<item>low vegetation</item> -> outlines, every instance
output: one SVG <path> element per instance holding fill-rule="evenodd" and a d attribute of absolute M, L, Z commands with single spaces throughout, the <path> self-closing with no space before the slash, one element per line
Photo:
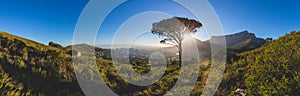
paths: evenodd
<path fill-rule="evenodd" d="M 63 48 L 58 44 L 52 42 L 49 46 L 42 44 L 23 38 L 8 34 L 9 33 L 0 32 L 0 94 L 10 96 L 29 95 L 38 95 L 55 96 L 59 95 L 64 96 L 80 96 L 84 95 L 80 88 L 74 73 L 74 66 L 72 62 L 72 56 L 68 52 L 71 47 Z M 233 95 L 235 90 L 238 88 L 245 89 L 248 96 L 257 95 L 295 95 L 300 94 L 300 64 L 297 62 L 300 62 L 300 32 L 292 32 L 276 40 L 269 42 L 261 47 L 250 51 L 242 52 L 235 52 L 229 53 L 224 78 L 217 91 L 216 95 Z M 168 62 L 167 69 L 162 78 L 152 85 L 148 86 L 136 86 L 125 81 L 115 72 L 114 64 L 111 60 L 100 58 L 96 58 L 97 66 L 99 68 L 100 76 L 102 76 L 105 82 L 112 90 L 120 95 L 163 95 L 173 87 L 177 80 L 180 71 L 178 61 Z M 201 67 L 199 73 L 198 82 L 194 85 L 190 85 L 182 86 L 182 90 L 188 87 L 193 87 L 194 89 L 191 95 L 200 95 L 205 85 L 210 68 L 209 65 L 211 61 L 208 59 L 199 63 L 196 67 Z M 138 65 L 133 67 L 137 73 L 146 74 L 150 70 L 148 65 Z M 74 57 L 79 59 L 81 63 L 89 65 L 92 58 L 83 56 L 81 57 Z M 78 70 L 79 73 L 84 74 L 87 72 L 93 73 L 91 66 L 88 70 Z M 148 63 L 144 61 L 137 58 L 130 60 L 135 62 Z M 98 75 L 94 74 L 94 76 L 84 78 L 80 78 L 87 81 Z"/>

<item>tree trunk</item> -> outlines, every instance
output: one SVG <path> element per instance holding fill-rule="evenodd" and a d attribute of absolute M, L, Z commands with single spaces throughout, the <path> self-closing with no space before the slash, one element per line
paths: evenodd
<path fill-rule="evenodd" d="M 179 49 L 178 47 L 179 51 L 179 66 L 181 69 L 182 59 L 182 42 L 180 40 L 179 45 Z"/>

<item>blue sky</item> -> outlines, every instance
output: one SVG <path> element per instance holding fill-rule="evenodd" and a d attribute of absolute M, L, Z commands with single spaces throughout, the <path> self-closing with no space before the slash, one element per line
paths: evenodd
<path fill-rule="evenodd" d="M 1 0 L 0 3 L 0 30 L 37 41 L 46 44 L 51 41 L 57 42 L 66 45 L 70 45 L 77 20 L 83 8 L 87 4 L 88 0 Z M 216 12 L 222 24 L 225 34 L 229 34 L 247 30 L 254 33 L 259 37 L 265 38 L 270 37 L 276 38 L 285 34 L 293 30 L 300 30 L 300 1 L 296 0 L 209 0 L 209 1 Z M 116 8 L 105 20 L 100 29 L 100 34 L 97 39 L 97 42 L 105 44 L 109 43 L 113 37 L 115 33 L 114 33 L 125 20 L 139 13 L 149 11 L 157 11 L 164 12 L 173 16 L 179 16 L 183 17 L 194 18 L 188 11 L 177 4 L 166 0 L 145 0 L 141 2 L 141 0 L 132 0 L 125 3 Z"/>
<path fill-rule="evenodd" d="M 88 1 L 89 0 L 1 0 L 0 3 L 1 4 L 0 9 L 0 30 L 23 37 L 27 38 L 43 43 L 47 44 L 51 41 L 57 42 L 65 45 L 70 44 L 73 36 L 73 32 L 78 18 L 82 10 Z"/>

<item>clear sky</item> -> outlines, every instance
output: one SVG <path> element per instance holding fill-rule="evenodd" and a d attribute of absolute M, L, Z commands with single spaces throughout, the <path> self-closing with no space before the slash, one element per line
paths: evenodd
<path fill-rule="evenodd" d="M 87 4 L 88 0 L 1 0 L 0 3 L 0 30 L 37 41 L 46 44 L 51 41 L 57 42 L 66 45 L 71 44 L 74 30 L 77 20 L 83 8 Z M 285 34 L 293 30 L 300 30 L 300 0 L 209 0 L 209 1 L 216 12 L 222 24 L 225 34 L 229 34 L 247 30 L 262 38 L 271 37 L 276 38 Z M 132 0 L 125 3 L 116 8 L 106 19 L 100 29 L 100 34 L 97 39 L 98 43 L 106 44 L 110 41 L 121 24 L 129 18 L 139 13 L 147 11 L 159 11 L 164 12 L 172 16 L 179 16 L 183 17 L 194 18 L 188 11 L 177 4 L 170 1 L 164 0 Z"/>

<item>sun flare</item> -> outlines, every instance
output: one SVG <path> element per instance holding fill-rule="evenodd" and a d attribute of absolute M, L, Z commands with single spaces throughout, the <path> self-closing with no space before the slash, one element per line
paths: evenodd
<path fill-rule="evenodd" d="M 184 41 L 188 41 L 193 40 L 194 37 L 190 34 L 185 34 L 184 37 Z"/>

